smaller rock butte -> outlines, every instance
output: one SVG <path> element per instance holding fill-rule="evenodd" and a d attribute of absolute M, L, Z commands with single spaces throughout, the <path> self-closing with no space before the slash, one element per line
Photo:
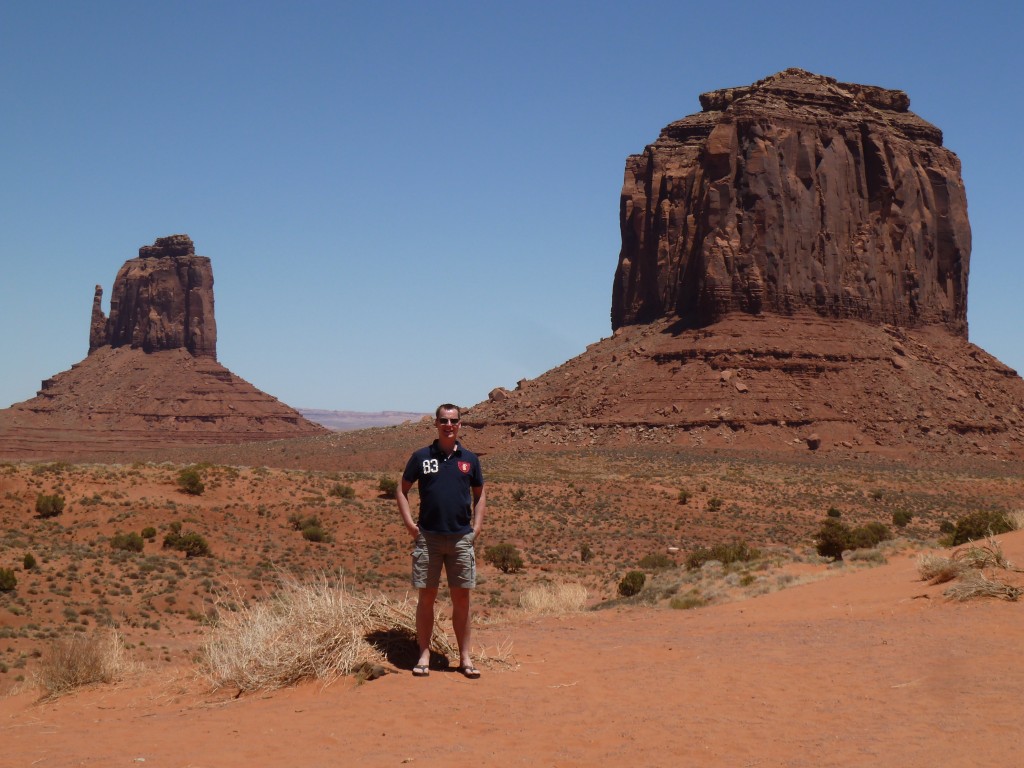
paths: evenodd
<path fill-rule="evenodd" d="M 139 257 L 126 261 L 118 272 L 111 295 L 110 318 L 101 312 L 102 287 L 96 286 L 90 326 L 89 353 L 85 359 L 44 382 L 36 397 L 0 412 L 0 457 L 7 459 L 136 455 L 158 448 L 292 438 L 327 434 L 328 430 L 304 418 L 297 411 L 251 385 L 217 362 L 212 267 L 209 257 L 196 256 L 191 238 L 181 234 L 157 239 L 153 245 L 139 248 Z"/>
<path fill-rule="evenodd" d="M 139 348 L 147 352 L 184 348 L 194 356 L 216 358 L 216 329 L 213 300 L 213 274 L 210 258 L 195 255 L 193 242 L 187 235 L 179 234 L 157 239 L 152 246 L 140 246 L 138 258 L 126 261 L 117 274 L 111 296 L 109 319 L 101 311 L 102 287 L 97 285 L 95 289 L 90 330 L 89 355 L 104 346 Z"/>

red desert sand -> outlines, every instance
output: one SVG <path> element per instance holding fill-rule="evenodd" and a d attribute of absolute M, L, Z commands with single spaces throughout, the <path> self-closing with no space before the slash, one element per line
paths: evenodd
<path fill-rule="evenodd" d="M 138 674 L 115 685 L 92 687 L 50 702 L 39 702 L 37 690 L 0 699 L 0 763 L 4 766 L 173 766 L 177 768 L 252 766 L 457 766 L 710 765 L 733 766 L 983 766 L 1019 764 L 1023 740 L 1021 696 L 1024 680 L 1018 640 L 1024 636 L 1022 604 L 990 599 L 954 602 L 943 596 L 948 585 L 930 585 L 919 579 L 916 554 L 897 555 L 881 567 L 848 573 L 740 602 L 687 611 L 631 607 L 479 627 L 474 644 L 493 647 L 512 642 L 512 667 L 490 666 L 479 681 L 437 670 L 424 680 L 404 672 L 361 684 L 346 678 L 327 687 L 314 683 L 280 691 L 235 697 L 234 691 L 212 692 L 191 668 Z M 998 538 L 1009 561 L 1024 562 L 1024 531 Z"/>

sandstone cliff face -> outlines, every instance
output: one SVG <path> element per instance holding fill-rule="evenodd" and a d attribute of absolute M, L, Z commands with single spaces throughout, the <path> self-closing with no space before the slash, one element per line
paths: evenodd
<path fill-rule="evenodd" d="M 959 159 L 942 146 L 942 131 L 908 111 L 909 99 L 904 92 L 840 82 L 792 68 L 748 86 L 702 94 L 702 112 L 664 127 L 657 141 L 627 161 L 620 211 L 622 245 L 614 283 L 611 316 L 613 328 L 675 316 L 694 326 L 706 325 L 733 311 L 789 315 L 808 310 L 824 317 L 861 319 L 907 327 L 938 323 L 966 339 L 967 289 L 971 236 Z"/>
<path fill-rule="evenodd" d="M 101 309 L 102 287 L 96 286 L 90 328 L 90 355 L 103 346 L 139 348 L 146 352 L 186 348 L 194 356 L 216 358 L 216 325 L 214 317 L 213 276 L 210 258 L 195 255 L 193 243 L 187 235 L 174 235 L 157 239 L 153 245 L 140 247 L 138 258 L 127 260 L 117 274 L 112 291 L 110 317 L 105 317 Z"/>

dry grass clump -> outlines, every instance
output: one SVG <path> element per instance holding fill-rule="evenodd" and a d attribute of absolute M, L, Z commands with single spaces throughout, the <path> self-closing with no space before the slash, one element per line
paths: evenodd
<path fill-rule="evenodd" d="M 584 586 L 574 583 L 539 584 L 524 591 L 520 598 L 520 605 L 526 613 L 536 615 L 558 615 L 583 611 L 588 597 L 588 592 Z"/>
<path fill-rule="evenodd" d="M 997 580 L 989 579 L 981 570 L 967 570 L 957 580 L 944 594 L 952 599 L 959 601 L 965 601 L 977 598 L 992 597 L 1012 601 L 1018 600 L 1022 592 L 1020 588 Z"/>
<path fill-rule="evenodd" d="M 234 686 L 243 692 L 278 689 L 308 679 L 317 679 L 327 683 L 385 659 L 388 654 L 387 643 L 415 643 L 415 612 L 405 602 L 396 604 L 383 595 L 370 598 L 349 592 L 323 578 L 307 585 L 287 578 L 273 597 L 220 615 L 212 637 L 201 649 L 201 664 L 209 678 L 218 687 Z M 434 651 L 448 657 L 457 654 L 449 640 L 435 625 L 431 646 Z"/>
<path fill-rule="evenodd" d="M 978 544 L 962 548 L 948 558 L 932 554 L 924 554 L 918 557 L 918 570 L 921 577 L 933 584 L 956 581 L 944 594 L 954 600 L 963 601 L 984 597 L 993 597 L 1014 601 L 1020 597 L 1022 590 L 1013 585 L 985 575 L 984 570 L 1016 570 L 1005 557 L 998 543 L 990 538 L 986 544 Z"/>
<path fill-rule="evenodd" d="M 44 698 L 55 698 L 87 685 L 98 683 L 110 683 L 120 678 L 129 666 L 123 640 L 118 632 L 112 630 L 105 632 L 97 632 L 87 635 L 75 635 L 54 641 L 44 658 L 37 674 L 37 681 L 44 691 Z"/>
<path fill-rule="evenodd" d="M 1013 566 L 1006 559 L 999 545 L 995 540 L 990 538 L 986 544 L 982 545 L 978 544 L 958 550 L 952 556 L 953 560 L 960 563 L 966 568 L 976 569 L 995 568 L 1009 569 Z"/>
<path fill-rule="evenodd" d="M 1024 509 L 1017 509 L 1007 513 L 1006 518 L 1013 528 L 1015 530 L 1024 530 Z"/>
<path fill-rule="evenodd" d="M 931 553 L 919 554 L 917 565 L 920 577 L 931 584 L 940 584 L 955 580 L 962 572 L 964 567 L 962 563 L 949 558 Z"/>

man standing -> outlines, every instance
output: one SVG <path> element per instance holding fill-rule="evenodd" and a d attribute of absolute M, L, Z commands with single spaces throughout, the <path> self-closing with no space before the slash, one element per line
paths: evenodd
<path fill-rule="evenodd" d="M 471 625 L 470 592 L 476 585 L 476 568 L 474 542 L 482 527 L 486 508 L 483 475 L 478 457 L 463 447 L 457 440 L 460 424 L 460 412 L 457 406 L 446 403 L 437 408 L 434 419 L 438 437 L 431 445 L 415 451 L 407 463 L 396 498 L 403 522 L 415 541 L 412 557 L 412 584 L 419 592 L 416 615 L 417 637 L 420 655 L 412 674 L 423 677 L 429 675 L 430 643 L 434 625 L 434 608 L 438 592 L 442 565 L 445 569 L 453 606 L 453 624 L 460 655 L 459 671 L 468 678 L 479 678 L 480 672 L 473 664 L 470 653 Z M 413 521 L 408 493 L 416 481 L 419 485 L 420 504 L 418 521 Z"/>

